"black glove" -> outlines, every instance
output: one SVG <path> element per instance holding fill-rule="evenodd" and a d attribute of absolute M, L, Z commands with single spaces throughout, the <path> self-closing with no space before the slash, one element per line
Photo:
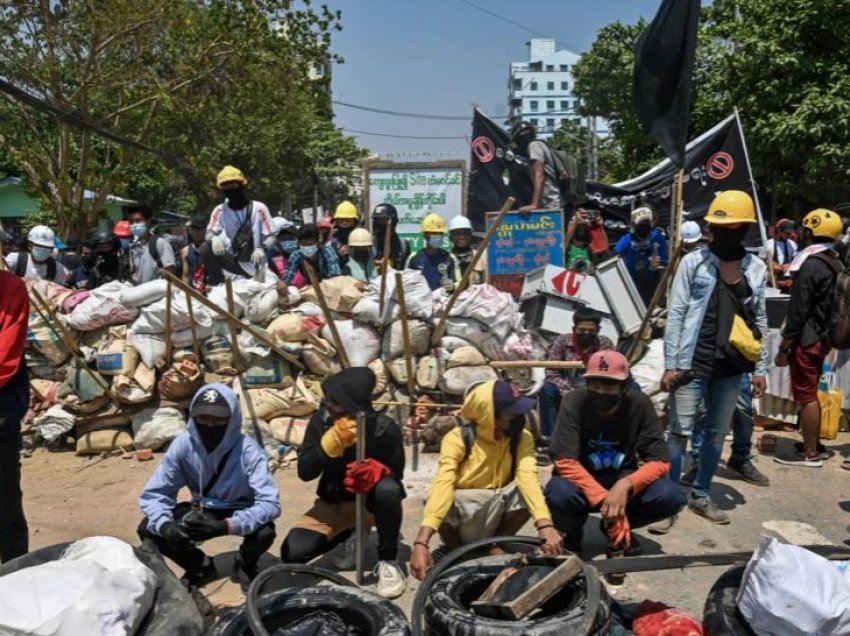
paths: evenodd
<path fill-rule="evenodd" d="M 191 549 L 194 545 L 192 539 L 182 527 L 176 522 L 172 520 L 165 523 L 161 526 L 159 533 L 162 538 L 173 548 L 179 550 L 186 550 Z"/>
<path fill-rule="evenodd" d="M 214 538 L 228 534 L 228 527 L 225 520 L 218 520 L 204 513 L 203 517 L 193 517 L 189 519 L 185 519 L 181 522 L 185 531 L 191 539 L 198 541 L 202 541 Z"/>

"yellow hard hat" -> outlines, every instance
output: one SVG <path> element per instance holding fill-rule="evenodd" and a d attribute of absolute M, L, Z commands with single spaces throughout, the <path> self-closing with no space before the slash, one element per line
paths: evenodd
<path fill-rule="evenodd" d="M 756 223 L 754 201 L 746 192 L 735 190 L 728 190 L 718 194 L 711 203 L 705 219 L 707 223 L 718 225 L 728 225 L 740 223 Z"/>
<path fill-rule="evenodd" d="M 836 239 L 841 235 L 843 227 L 843 223 L 838 214 L 833 211 L 827 209 L 819 208 L 808 213 L 804 218 L 802 222 L 803 227 L 809 229 L 815 237 L 827 237 L 832 239 Z"/>
<path fill-rule="evenodd" d="M 363 228 L 357 228 L 351 232 L 348 238 L 348 247 L 369 247 L 373 246 L 373 239 L 371 233 L 367 230 Z"/>
<path fill-rule="evenodd" d="M 216 182 L 219 189 L 224 183 L 231 182 L 239 182 L 246 186 L 248 182 L 242 171 L 235 167 L 227 164 L 218 174 Z"/>
<path fill-rule="evenodd" d="M 333 216 L 334 220 L 339 219 L 359 219 L 360 217 L 359 213 L 355 205 L 350 201 L 347 200 L 340 203 L 336 208 Z"/>
<path fill-rule="evenodd" d="M 447 225 L 443 217 L 435 212 L 431 212 L 424 217 L 421 226 L 421 233 L 438 233 L 445 234 L 447 231 Z"/>

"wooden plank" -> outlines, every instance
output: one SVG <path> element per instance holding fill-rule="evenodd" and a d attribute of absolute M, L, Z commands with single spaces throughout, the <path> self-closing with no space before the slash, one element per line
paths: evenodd
<path fill-rule="evenodd" d="M 580 361 L 544 361 L 538 360 L 532 361 L 519 360 L 515 361 L 492 361 L 488 364 L 493 368 L 501 369 L 522 368 L 538 368 L 561 369 L 583 369 L 585 365 Z"/>
<path fill-rule="evenodd" d="M 321 308 L 330 331 L 341 363 L 343 368 L 350 368 L 350 364 L 340 336 L 332 313 L 328 306 L 318 278 L 314 269 L 309 263 L 305 263 L 305 267 L 312 286 L 314 289 Z"/>

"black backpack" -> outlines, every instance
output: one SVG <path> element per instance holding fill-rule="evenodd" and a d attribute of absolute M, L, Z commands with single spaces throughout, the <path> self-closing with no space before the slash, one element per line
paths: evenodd
<path fill-rule="evenodd" d="M 830 252 L 823 252 L 812 256 L 828 265 L 835 275 L 832 306 L 827 319 L 827 327 L 826 340 L 831 347 L 837 349 L 845 349 L 850 348 L 850 268 Z"/>
<path fill-rule="evenodd" d="M 25 277 L 30 254 L 27 252 L 19 252 L 15 270 L 15 274 L 20 277 Z M 47 280 L 54 281 L 57 273 L 57 264 L 55 258 L 51 256 L 46 262 L 47 264 Z"/>
<path fill-rule="evenodd" d="M 476 439 L 476 429 L 474 424 L 470 422 L 464 422 L 459 425 L 461 435 L 465 448 L 464 456 L 461 463 L 466 462 L 470 455 Z M 523 426 L 516 435 L 510 437 L 510 452 L 512 460 L 511 471 L 511 480 L 515 477 L 517 462 L 517 451 L 522 433 L 525 429 Z"/>
<path fill-rule="evenodd" d="M 583 204 L 586 200 L 586 177 L 583 165 L 574 156 L 559 148 L 553 147 L 544 141 L 551 155 L 555 173 L 562 200 L 564 204 L 573 206 Z"/>

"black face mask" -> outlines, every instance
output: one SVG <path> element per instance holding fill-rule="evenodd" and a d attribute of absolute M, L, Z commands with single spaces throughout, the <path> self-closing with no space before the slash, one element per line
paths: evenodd
<path fill-rule="evenodd" d="M 209 453 L 213 452 L 219 445 L 222 441 L 227 431 L 227 426 L 208 426 L 200 424 L 196 422 L 196 428 L 205 450 Z"/>
<path fill-rule="evenodd" d="M 350 252 L 352 258 L 357 261 L 362 263 L 366 263 L 368 261 L 370 253 L 370 248 L 352 248 Z"/>
<path fill-rule="evenodd" d="M 525 426 L 526 422 L 526 417 L 523 415 L 516 415 L 511 421 L 506 435 L 511 438 L 517 437 L 522 431 Z"/>
<path fill-rule="evenodd" d="M 635 232 L 638 237 L 642 239 L 648 237 L 651 230 L 651 226 L 647 224 L 641 224 L 635 227 Z"/>
<path fill-rule="evenodd" d="M 593 346 L 597 344 L 597 335 L 588 333 L 576 333 L 575 335 L 576 341 L 581 348 L 585 350 L 592 348 Z"/>
<path fill-rule="evenodd" d="M 589 393 L 590 404 L 593 409 L 599 413 L 607 413 L 618 407 L 622 397 L 622 393 L 613 394 L 601 393 L 590 390 Z"/>
<path fill-rule="evenodd" d="M 337 226 L 335 232 L 335 237 L 340 243 L 347 244 L 348 238 L 354 227 L 345 227 Z"/>
<path fill-rule="evenodd" d="M 246 196 L 242 187 L 226 190 L 225 195 L 227 199 L 228 205 L 232 210 L 240 210 L 246 206 L 248 202 L 247 196 Z"/>
<path fill-rule="evenodd" d="M 83 265 L 90 268 L 90 267 L 94 266 L 96 258 L 94 255 L 87 255 L 80 258 Z"/>
<path fill-rule="evenodd" d="M 742 242 L 747 232 L 748 228 L 746 225 L 740 228 L 734 229 L 715 226 L 711 228 L 711 241 L 708 248 L 721 260 L 726 261 L 734 261 L 741 260 L 744 256 L 746 252 Z"/>

